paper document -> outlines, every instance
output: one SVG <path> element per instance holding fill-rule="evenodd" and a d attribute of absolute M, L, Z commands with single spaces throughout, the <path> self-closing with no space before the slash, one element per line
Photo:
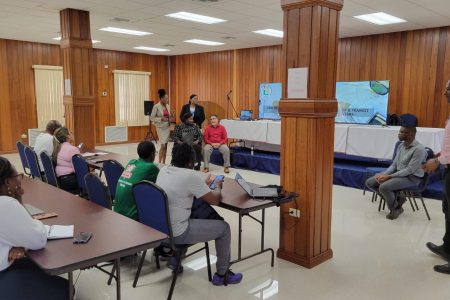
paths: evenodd
<path fill-rule="evenodd" d="M 74 225 L 45 225 L 47 233 L 47 239 L 57 239 L 72 238 L 74 235 Z"/>

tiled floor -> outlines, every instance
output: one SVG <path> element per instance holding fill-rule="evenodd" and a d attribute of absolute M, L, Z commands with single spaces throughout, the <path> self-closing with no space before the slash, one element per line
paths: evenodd
<path fill-rule="evenodd" d="M 445 262 L 427 250 L 424 244 L 428 241 L 440 243 L 444 228 L 444 221 L 440 201 L 425 199 L 432 219 L 428 222 L 422 208 L 419 212 L 412 212 L 410 205 L 405 205 L 405 213 L 393 222 L 385 218 L 386 212 L 378 212 L 376 203 L 371 203 L 369 194 L 363 196 L 359 190 L 334 185 L 333 194 L 332 243 L 334 258 L 310 270 L 280 259 L 275 259 L 275 266 L 271 269 L 268 254 L 259 256 L 233 266 L 233 271 L 244 272 L 244 278 L 241 284 L 227 287 L 214 287 L 207 280 L 207 273 L 205 269 L 194 270 L 185 263 L 184 272 L 177 282 L 173 299 L 346 299 L 450 299 L 450 276 L 433 272 L 433 265 Z M 122 299 L 166 299 L 170 284 L 171 274 L 167 268 L 157 269 L 149 260 L 143 269 L 137 288 L 132 288 L 132 280 L 137 264 L 137 258 L 123 261 L 122 274 Z M 77 299 L 115 299 L 115 285 L 106 286 L 107 277 L 102 273 L 93 269 L 85 271 L 75 271 Z M 267 212 L 266 246 L 277 248 L 279 237 L 279 209 L 270 207 Z M 259 246 L 259 225 L 247 218 L 244 222 L 244 254 L 256 250 Z M 252 182 L 263 184 L 279 184 L 279 176 L 239 170 L 243 177 Z M 235 213 L 218 208 L 219 213 L 231 224 L 233 238 L 232 243 L 232 258 L 237 256 L 237 233 L 238 219 Z M 136 144 L 128 144 L 100 147 L 99 148 L 124 154 L 135 155 Z M 20 164 L 17 155 L 4 155 L 10 159 L 20 170 Z M 218 166 L 212 166 L 211 173 L 220 173 L 224 170 Z M 235 169 L 227 176 L 234 176 Z"/>

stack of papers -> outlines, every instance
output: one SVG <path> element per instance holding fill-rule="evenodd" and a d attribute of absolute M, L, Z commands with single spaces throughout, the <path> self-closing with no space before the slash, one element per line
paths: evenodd
<path fill-rule="evenodd" d="M 74 235 L 74 225 L 45 225 L 47 233 L 47 239 L 57 239 L 72 238 Z"/>

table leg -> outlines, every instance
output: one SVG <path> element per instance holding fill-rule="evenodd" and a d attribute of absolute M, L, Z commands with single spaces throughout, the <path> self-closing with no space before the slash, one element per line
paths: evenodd
<path fill-rule="evenodd" d="M 262 225 L 261 232 L 261 251 L 265 250 L 264 249 L 264 245 L 265 231 L 265 209 L 262 209 L 262 214 L 261 227 Z"/>
<path fill-rule="evenodd" d="M 241 258 L 241 248 L 242 244 L 241 246 L 242 232 L 242 214 L 239 213 L 239 224 L 238 241 L 238 260 L 242 259 Z"/>
<path fill-rule="evenodd" d="M 116 296 L 117 300 L 120 300 L 121 298 L 121 284 L 120 267 L 120 258 L 118 258 L 115 263 L 116 269 Z"/>
<path fill-rule="evenodd" d="M 68 281 L 69 287 L 69 300 L 75 299 L 74 298 L 74 294 L 73 277 L 73 272 L 71 271 L 69 272 L 68 273 L 68 279 L 69 283 Z"/>

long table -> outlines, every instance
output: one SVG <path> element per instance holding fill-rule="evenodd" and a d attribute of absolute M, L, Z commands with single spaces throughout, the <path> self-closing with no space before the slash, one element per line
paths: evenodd
<path fill-rule="evenodd" d="M 68 273 L 69 285 L 69 299 L 73 299 L 73 271 L 93 266 L 100 263 L 115 260 L 117 289 L 117 299 L 121 299 L 120 286 L 120 257 L 129 255 L 155 247 L 167 237 L 165 234 L 79 197 L 73 195 L 43 182 L 25 177 L 21 184 L 25 191 L 23 198 L 23 203 L 28 203 L 46 212 L 56 212 L 59 217 L 43 220 L 44 224 L 74 225 L 74 235 L 84 232 L 93 232 L 93 236 L 87 244 L 73 244 L 72 239 L 49 240 L 44 249 L 29 252 L 28 256 L 48 274 L 57 275 Z"/>
<path fill-rule="evenodd" d="M 237 213 L 239 218 L 238 241 L 238 257 L 229 264 L 233 264 L 267 252 L 271 252 L 271 266 L 274 267 L 274 250 L 271 248 L 265 248 L 264 244 L 265 238 L 265 209 L 279 205 L 275 202 L 271 200 L 257 200 L 250 197 L 239 185 L 235 180 L 229 178 L 225 178 L 222 189 L 222 198 L 219 206 Z M 254 220 L 261 225 L 260 251 L 242 258 L 242 217 L 247 216 Z M 292 193 L 286 196 L 286 201 L 293 201 L 297 196 Z M 261 211 L 261 219 L 258 219 L 249 213 L 257 211 Z M 257 185 L 253 184 L 251 185 L 255 186 Z"/>
<path fill-rule="evenodd" d="M 334 151 L 350 155 L 354 155 L 379 159 L 391 159 L 393 152 L 393 146 L 398 139 L 399 126 L 358 125 L 354 124 L 335 124 L 334 143 Z M 221 124 L 227 129 L 228 137 L 234 139 L 242 140 L 246 141 L 246 146 L 252 146 L 256 149 L 268 151 L 279 151 L 279 147 L 281 143 L 281 121 L 275 121 L 265 120 L 251 121 L 229 120 L 221 120 Z M 418 127 L 417 132 L 416 139 L 425 146 L 430 148 L 435 152 L 440 152 L 445 129 L 439 128 L 434 128 Z"/>

